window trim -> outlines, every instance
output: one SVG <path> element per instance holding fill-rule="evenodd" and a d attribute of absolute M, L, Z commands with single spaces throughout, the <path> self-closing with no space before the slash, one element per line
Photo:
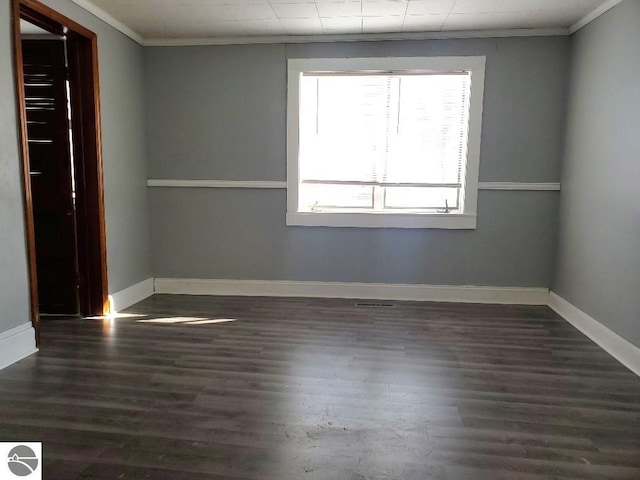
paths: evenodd
<path fill-rule="evenodd" d="M 287 209 L 286 222 L 288 226 L 312 226 L 378 228 L 417 228 L 476 229 L 478 184 L 486 56 L 459 56 L 454 57 L 380 57 L 358 58 L 322 58 L 288 59 L 287 66 L 288 90 L 287 113 Z M 298 159 L 299 133 L 299 92 L 301 72 L 365 71 L 392 72 L 437 72 L 467 70 L 472 72 L 469 111 L 469 128 L 467 136 L 467 160 L 462 190 L 464 210 L 458 213 L 438 213 L 424 212 L 406 213 L 366 211 L 361 213 L 345 212 L 298 212 L 299 163 Z"/>

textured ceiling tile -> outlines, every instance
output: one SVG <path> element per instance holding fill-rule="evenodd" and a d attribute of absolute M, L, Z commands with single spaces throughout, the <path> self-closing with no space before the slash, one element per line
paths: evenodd
<path fill-rule="evenodd" d="M 407 32 L 434 31 L 439 31 L 448 17 L 448 15 L 407 15 L 404 19 L 402 31 Z"/>
<path fill-rule="evenodd" d="M 302 4 L 300 3 L 294 4 L 290 3 L 286 4 L 278 3 L 279 4 L 273 3 L 271 5 L 273 10 L 278 18 L 318 18 L 318 12 L 314 3 L 306 3 Z"/>
<path fill-rule="evenodd" d="M 506 12 L 511 11 L 518 12 L 547 10 L 574 10 L 585 13 L 591 10 L 603 2 L 596 0 L 511 0 L 503 0 L 499 11 Z"/>
<path fill-rule="evenodd" d="M 334 2 L 327 2 L 317 3 L 317 7 L 320 17 L 332 17 L 355 16 L 361 15 L 362 12 L 361 1 L 350 1 L 348 2 L 342 2 L 338 3 Z"/>
<path fill-rule="evenodd" d="M 319 17 L 314 19 L 281 19 L 280 22 L 288 35 L 315 35 L 323 33 L 323 27 Z"/>
<path fill-rule="evenodd" d="M 363 17 L 362 26 L 363 33 L 391 33 L 400 31 L 402 27 L 404 16 L 386 16 L 384 17 Z"/>
<path fill-rule="evenodd" d="M 383 16 L 396 16 L 403 15 L 406 13 L 408 2 L 398 1 L 364 1 L 362 5 L 362 16 L 374 16 L 378 17 Z"/>
<path fill-rule="evenodd" d="M 414 15 L 441 14 L 449 14 L 454 5 L 455 0 L 411 0 L 408 5 L 407 14 Z"/>
<path fill-rule="evenodd" d="M 485 29 L 490 29 L 495 28 L 493 21 L 493 14 L 489 13 L 483 13 L 481 14 L 452 14 L 448 16 L 442 27 L 442 30 L 455 31 L 462 30 Z"/>
<path fill-rule="evenodd" d="M 492 22 L 495 29 L 510 28 L 518 29 L 523 28 L 540 28 L 544 26 L 537 13 L 516 12 L 500 12 L 492 14 Z"/>
<path fill-rule="evenodd" d="M 457 0 L 454 5 L 451 11 L 452 14 L 463 14 L 486 13 L 493 13 L 499 11 L 504 0 Z"/>
<path fill-rule="evenodd" d="M 360 33 L 364 30 L 369 32 L 394 31 L 480 30 L 499 29 L 568 27 L 608 0 L 88 0 L 142 36 L 150 38 L 191 38 L 196 34 L 212 37 L 234 35 L 275 35 L 317 33 L 322 28 L 325 33 Z M 280 20 L 291 20 L 283 24 Z"/>
<path fill-rule="evenodd" d="M 275 19 L 276 20 L 247 20 L 238 22 L 239 31 L 238 35 L 243 35 L 243 30 L 245 29 L 251 32 L 252 35 L 282 35 L 283 30 L 279 20 Z"/>
<path fill-rule="evenodd" d="M 362 17 L 333 17 L 331 18 L 322 18 L 321 21 L 323 26 L 323 30 L 327 33 L 361 33 L 362 29 Z"/>
<path fill-rule="evenodd" d="M 270 4 L 252 4 L 250 5 L 230 5 L 224 6 L 232 13 L 236 20 L 272 20 L 277 18 Z"/>
<path fill-rule="evenodd" d="M 270 0 L 271 5 L 278 4 L 309 4 L 313 5 L 315 4 L 314 0 Z"/>

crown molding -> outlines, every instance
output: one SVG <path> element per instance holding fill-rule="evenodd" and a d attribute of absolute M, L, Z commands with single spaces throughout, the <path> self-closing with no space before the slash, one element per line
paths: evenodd
<path fill-rule="evenodd" d="M 75 3 L 95 16 L 141 45 L 144 45 L 144 38 L 133 30 L 88 0 L 71 0 Z"/>
<path fill-rule="evenodd" d="M 143 45 L 148 46 L 189 46 L 222 45 L 261 44 L 286 43 L 320 43 L 343 42 L 378 41 L 422 40 L 489 38 L 522 37 L 549 36 L 568 36 L 570 31 L 566 28 L 550 28 L 548 29 L 515 29 L 493 30 L 449 31 L 425 32 L 409 32 L 366 34 L 318 35 L 254 36 L 222 37 L 182 39 L 145 39 Z"/>
<path fill-rule="evenodd" d="M 569 27 L 569 33 L 573 34 L 593 21 L 624 0 L 610 0 L 597 7 L 582 18 Z"/>

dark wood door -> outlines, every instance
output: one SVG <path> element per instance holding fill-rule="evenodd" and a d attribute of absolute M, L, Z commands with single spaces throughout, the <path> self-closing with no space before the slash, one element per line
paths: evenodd
<path fill-rule="evenodd" d="M 23 40 L 22 45 L 29 154 L 29 165 L 33 203 L 38 289 L 40 311 L 44 314 L 78 314 L 78 279 L 75 212 L 73 193 L 73 179 L 67 94 L 67 71 L 65 57 L 65 44 L 63 40 Z"/>

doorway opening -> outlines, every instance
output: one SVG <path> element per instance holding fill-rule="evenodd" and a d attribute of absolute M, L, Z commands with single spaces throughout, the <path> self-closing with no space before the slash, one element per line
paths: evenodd
<path fill-rule="evenodd" d="M 30 280 L 32 319 L 39 345 L 40 315 L 102 315 L 108 312 L 106 256 L 97 56 L 97 38 L 94 33 L 35 0 L 13 0 L 13 15 L 15 68 L 22 148 L 26 230 Z"/>

